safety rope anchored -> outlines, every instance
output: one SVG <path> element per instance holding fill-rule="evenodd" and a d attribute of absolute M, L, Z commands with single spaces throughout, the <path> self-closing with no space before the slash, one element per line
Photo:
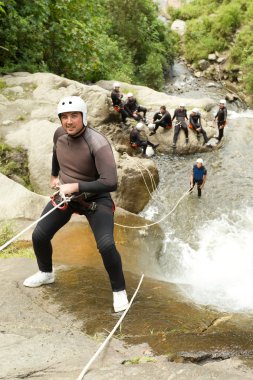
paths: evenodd
<path fill-rule="evenodd" d="M 159 220 L 155 222 L 152 222 L 152 223 L 139 226 L 131 226 L 120 224 L 115 222 L 114 224 L 118 226 L 123 228 L 136 229 L 141 229 L 153 226 L 160 223 L 173 213 L 178 206 L 179 204 L 190 192 L 188 189 L 187 192 L 185 192 L 177 202 L 170 212 L 165 215 Z"/>
<path fill-rule="evenodd" d="M 121 323 L 128 312 L 138 292 L 143 280 L 144 276 L 144 274 L 142 274 L 141 278 L 137 287 L 131 299 L 127 308 L 122 315 L 110 333 L 104 341 L 100 346 L 96 352 L 89 361 L 83 369 L 82 371 L 76 380 L 82 380 L 84 376 L 85 375 L 92 364 L 102 351 L 106 345 L 112 337 L 115 332 L 118 328 Z"/>

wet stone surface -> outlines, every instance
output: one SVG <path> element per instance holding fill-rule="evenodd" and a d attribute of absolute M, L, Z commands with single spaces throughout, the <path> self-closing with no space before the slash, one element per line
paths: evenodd
<path fill-rule="evenodd" d="M 208 361 L 218 361 L 233 357 L 251 357 L 253 350 L 252 346 L 253 336 L 252 317 L 245 316 L 241 324 L 240 316 L 232 315 L 230 319 L 223 318 L 226 314 L 219 313 L 205 308 L 196 307 L 186 301 L 175 286 L 164 282 L 150 279 L 146 277 L 138 295 L 130 311 L 115 336 L 120 339 L 130 344 L 135 344 L 147 342 L 156 354 L 167 354 L 169 361 L 182 362 L 192 362 L 202 364 Z M 58 269 L 57 274 L 57 281 L 54 285 L 44 289 L 44 296 L 59 305 L 63 312 L 71 313 L 76 319 L 82 323 L 82 330 L 93 337 L 104 337 L 113 328 L 118 319 L 118 315 L 112 312 L 112 296 L 107 276 L 104 270 L 85 267 L 73 267 L 69 269 Z M 139 277 L 127 272 L 126 276 L 129 299 L 131 298 L 138 283 Z"/>

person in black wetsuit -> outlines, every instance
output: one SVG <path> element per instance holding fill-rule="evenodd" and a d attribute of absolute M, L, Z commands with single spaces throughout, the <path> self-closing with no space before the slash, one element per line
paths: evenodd
<path fill-rule="evenodd" d="M 133 95 L 132 93 L 128 93 L 127 96 L 127 100 L 125 104 L 124 108 L 128 115 L 130 117 L 137 121 L 138 121 L 142 120 L 145 124 L 146 122 L 146 117 L 147 109 L 144 107 L 139 105 L 136 99 Z M 139 113 L 142 112 L 143 114 L 143 116 Z"/>
<path fill-rule="evenodd" d="M 202 158 L 198 158 L 196 161 L 196 163 L 193 167 L 190 178 L 190 192 L 192 191 L 196 183 L 197 183 L 198 198 L 199 197 L 201 197 L 202 189 L 203 189 L 206 182 L 207 175 L 207 171 L 203 164 L 203 160 Z"/>
<path fill-rule="evenodd" d="M 161 106 L 160 109 L 160 111 L 156 112 L 153 117 L 154 130 L 150 133 L 150 136 L 154 135 L 159 127 L 159 126 L 165 128 L 165 129 L 169 129 L 172 128 L 172 122 L 170 113 L 167 111 L 166 106 Z"/>
<path fill-rule="evenodd" d="M 207 135 L 205 131 L 202 126 L 201 121 L 201 115 L 198 109 L 197 108 L 193 108 L 192 112 L 190 113 L 189 124 L 189 128 L 193 130 L 193 131 L 197 133 L 197 138 L 199 141 L 200 135 L 201 134 L 202 134 L 204 139 L 204 143 L 205 145 L 208 141 Z"/>
<path fill-rule="evenodd" d="M 115 312 L 126 310 L 128 303 L 120 254 L 117 250 L 113 236 L 114 222 L 114 205 L 110 195 L 110 191 L 115 191 L 117 187 L 117 177 L 116 166 L 111 146 L 105 137 L 97 131 L 87 126 L 87 110 L 85 102 L 79 96 L 71 96 L 62 99 L 58 105 L 58 114 L 62 126 L 55 131 L 52 163 L 51 182 L 51 187 L 59 190 L 59 194 L 73 196 L 65 209 L 56 209 L 44 219 L 37 224 L 32 236 L 33 246 L 39 268 L 39 272 L 26 279 L 23 284 L 28 287 L 34 287 L 55 282 L 55 277 L 52 265 L 52 249 L 51 240 L 56 232 L 69 221 L 73 213 L 78 213 L 86 217 L 91 227 L 106 270 L 109 276 L 113 294 L 113 304 Z M 54 205 L 49 201 L 42 214 L 44 214 L 53 209 Z"/>
<path fill-rule="evenodd" d="M 175 110 L 174 113 L 172 120 L 173 121 L 176 117 L 176 123 L 174 127 L 174 130 L 173 143 L 172 147 L 175 148 L 180 130 L 182 128 L 185 134 L 186 139 L 185 141 L 187 145 L 188 143 L 188 128 L 185 120 L 188 120 L 187 112 L 183 103 L 182 102 L 178 109 Z"/>
<path fill-rule="evenodd" d="M 128 114 L 124 108 L 123 95 L 120 91 L 120 84 L 117 82 L 115 82 L 113 86 L 113 90 L 111 93 L 111 97 L 113 105 L 113 107 L 115 111 L 120 113 L 122 120 L 122 122 L 125 126 L 126 124 L 126 120 L 128 116 Z"/>
<path fill-rule="evenodd" d="M 151 146 L 154 150 L 155 149 L 160 145 L 158 144 L 154 144 L 152 143 L 147 139 L 144 140 L 140 135 L 140 131 L 144 128 L 143 123 L 138 123 L 137 125 L 133 127 L 130 133 L 130 145 L 133 147 L 141 147 L 143 150 L 143 154 L 145 157 L 146 153 L 147 146 Z"/>
<path fill-rule="evenodd" d="M 224 135 L 224 129 L 227 123 L 227 115 L 226 100 L 222 99 L 220 100 L 219 109 L 216 115 L 215 116 L 215 120 L 217 120 L 218 132 L 218 137 L 215 138 L 220 142 Z"/>

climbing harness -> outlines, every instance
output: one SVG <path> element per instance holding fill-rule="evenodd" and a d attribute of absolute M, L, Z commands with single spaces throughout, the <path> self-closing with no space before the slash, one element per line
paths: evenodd
<path fill-rule="evenodd" d="M 61 194 L 62 200 L 57 204 L 50 210 L 28 226 L 12 238 L 1 246 L 0 247 L 0 251 L 1 251 L 8 246 L 14 241 L 27 231 L 36 224 L 40 221 L 47 217 L 47 216 L 55 210 L 60 208 L 61 207 L 65 204 L 71 201 L 72 197 L 67 197 L 63 194 Z"/>
<path fill-rule="evenodd" d="M 62 201 L 67 198 L 65 196 L 63 197 L 61 193 L 60 195 L 60 191 L 56 191 L 51 197 L 51 201 L 53 206 L 58 208 L 58 209 L 63 211 L 67 209 L 68 206 L 68 202 L 62 203 L 63 202 Z M 59 204 L 61 203 L 63 204 L 60 207 Z"/>
<path fill-rule="evenodd" d="M 121 323 L 128 312 L 138 292 L 143 280 L 144 276 L 144 274 L 142 274 L 141 278 L 137 287 L 131 299 L 127 308 L 122 315 L 110 333 L 104 341 L 100 346 L 96 352 L 89 361 L 83 369 L 82 371 L 76 380 L 82 380 L 84 376 L 85 375 L 92 364 L 102 351 L 106 345 L 112 337 L 115 332 L 118 328 Z"/>

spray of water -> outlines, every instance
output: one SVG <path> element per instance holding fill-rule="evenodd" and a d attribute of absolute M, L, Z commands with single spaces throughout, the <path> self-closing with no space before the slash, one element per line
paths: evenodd
<path fill-rule="evenodd" d="M 247 208 L 242 211 L 238 211 L 231 214 L 230 217 L 224 215 L 218 219 L 209 222 L 203 226 L 196 236 L 197 244 L 198 248 L 193 249 L 186 243 L 173 238 L 171 234 L 167 236 L 161 261 L 162 266 L 166 272 L 166 278 L 170 281 L 180 284 L 184 293 L 198 304 L 206 305 L 210 305 L 220 310 L 226 311 L 245 312 L 253 312 L 253 208 Z"/>

